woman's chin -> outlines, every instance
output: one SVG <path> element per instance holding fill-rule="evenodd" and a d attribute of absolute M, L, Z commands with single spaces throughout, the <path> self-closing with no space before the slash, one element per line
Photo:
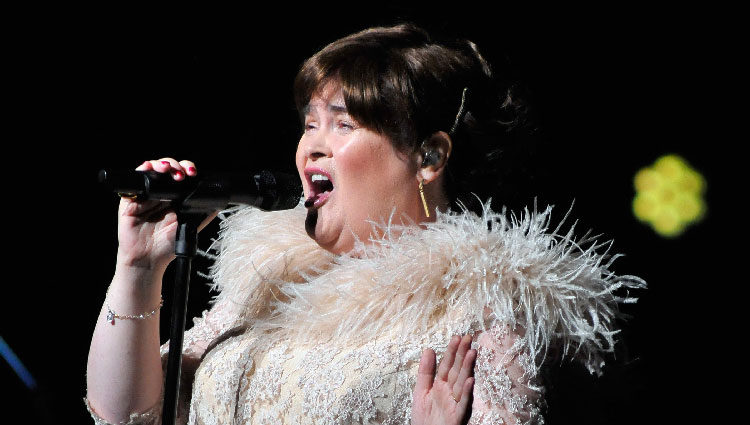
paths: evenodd
<path fill-rule="evenodd" d="M 353 247 L 353 243 L 343 240 L 339 238 L 329 238 L 325 239 L 315 239 L 316 243 L 322 248 L 329 252 L 336 255 L 345 254 L 351 251 Z"/>

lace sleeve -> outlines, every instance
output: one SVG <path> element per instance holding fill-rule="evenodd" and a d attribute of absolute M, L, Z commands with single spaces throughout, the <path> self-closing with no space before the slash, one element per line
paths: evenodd
<path fill-rule="evenodd" d="M 542 424 L 541 408 L 544 402 L 543 395 L 544 389 L 538 384 L 531 358 L 522 347 L 521 339 L 517 333 L 506 326 L 497 326 L 486 332 L 481 333 L 475 340 L 478 354 L 475 366 L 475 385 L 473 395 L 472 414 L 469 425 L 488 424 L 495 425 L 524 424 Z"/>
<path fill-rule="evenodd" d="M 209 310 L 205 311 L 201 317 L 194 318 L 194 325 L 184 334 L 180 391 L 178 401 L 177 424 L 183 424 L 187 422 L 187 415 L 194 376 L 206 349 L 212 341 L 224 332 L 231 328 L 232 323 L 228 318 L 226 313 L 227 309 L 222 304 L 218 303 Z M 156 405 L 144 412 L 132 413 L 128 421 L 121 422 L 117 425 L 158 425 L 161 421 L 163 398 L 163 390 L 162 395 Z M 96 425 L 114 425 L 100 417 L 94 410 L 87 399 L 83 400 Z M 168 341 L 159 348 L 162 361 L 162 369 L 166 372 L 169 343 Z"/>

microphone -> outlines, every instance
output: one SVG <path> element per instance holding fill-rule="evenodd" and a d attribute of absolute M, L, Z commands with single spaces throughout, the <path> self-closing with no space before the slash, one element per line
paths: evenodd
<path fill-rule="evenodd" d="M 133 196 L 140 200 L 172 201 L 182 212 L 201 213 L 209 213 L 233 204 L 249 205 L 266 211 L 290 209 L 298 205 L 302 196 L 302 187 L 298 176 L 284 173 L 265 171 L 242 173 L 232 173 L 208 174 L 204 176 L 190 177 L 180 181 L 175 181 L 170 174 L 151 171 L 119 170 L 101 169 L 97 179 L 110 190 L 125 196 Z"/>

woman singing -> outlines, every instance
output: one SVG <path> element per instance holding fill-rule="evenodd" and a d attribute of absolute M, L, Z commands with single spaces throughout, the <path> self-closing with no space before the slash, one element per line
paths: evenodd
<path fill-rule="evenodd" d="M 613 349 L 617 303 L 629 300 L 614 293 L 620 287 L 644 287 L 640 278 L 614 275 L 596 246 L 582 244 L 571 235 L 549 227 L 549 209 L 511 219 L 492 210 L 488 202 L 502 172 L 494 162 L 519 107 L 511 87 L 498 81 L 474 44 L 467 41 L 441 43 L 412 25 L 368 29 L 329 44 L 304 63 L 295 80 L 295 99 L 304 128 L 294 157 L 305 195 L 296 209 L 269 213 L 243 207 L 222 215 L 218 254 L 210 275 L 219 294 L 210 309 L 185 334 L 178 422 L 193 424 L 410 424 L 506 424 L 542 422 L 544 387 L 540 372 L 554 355 L 575 357 L 593 372 L 600 372 L 604 355 Z M 116 270 L 94 332 L 89 356 L 87 406 L 97 423 L 159 424 L 163 389 L 162 359 L 166 358 L 166 345 L 160 349 L 158 318 L 163 274 L 173 256 L 176 215 L 162 202 L 121 199 L 119 211 L 119 245 Z M 179 181 L 201 174 L 195 163 L 166 158 L 144 162 L 136 169 L 170 174 Z"/>

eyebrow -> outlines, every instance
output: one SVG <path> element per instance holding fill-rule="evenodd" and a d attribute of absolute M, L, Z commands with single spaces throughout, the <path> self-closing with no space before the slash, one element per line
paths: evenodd
<path fill-rule="evenodd" d="M 336 113 L 348 113 L 348 111 L 345 105 L 333 105 L 329 104 L 328 106 L 327 104 L 327 109 L 329 112 Z M 311 110 L 310 104 L 308 104 L 303 107 L 301 112 L 303 116 L 309 114 Z"/>

